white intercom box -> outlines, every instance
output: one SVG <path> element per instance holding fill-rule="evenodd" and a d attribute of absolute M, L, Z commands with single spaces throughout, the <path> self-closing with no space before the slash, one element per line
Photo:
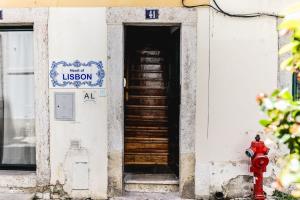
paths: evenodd
<path fill-rule="evenodd" d="M 60 92 L 56 92 L 55 94 L 54 92 L 55 100 L 55 118 L 56 120 L 69 121 L 74 121 L 75 119 L 75 93 L 69 93 L 63 92 L 65 93 Z"/>

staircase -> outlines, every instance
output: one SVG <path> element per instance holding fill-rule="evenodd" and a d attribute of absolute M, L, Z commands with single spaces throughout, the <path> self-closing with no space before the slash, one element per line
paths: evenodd
<path fill-rule="evenodd" d="M 166 78 L 168 76 L 163 55 L 159 49 L 149 49 L 137 50 L 135 53 L 134 60 L 129 64 L 126 77 L 128 81 L 125 90 L 125 165 L 137 166 L 140 165 L 168 165 L 168 150 L 169 146 L 168 133 L 168 112 Z"/>

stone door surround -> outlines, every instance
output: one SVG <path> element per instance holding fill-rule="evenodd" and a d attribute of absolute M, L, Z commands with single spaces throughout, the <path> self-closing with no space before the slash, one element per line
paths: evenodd
<path fill-rule="evenodd" d="M 179 188 L 181 197 L 186 198 L 194 198 L 195 189 L 195 122 L 196 100 L 196 86 L 197 44 L 197 10 L 184 8 L 159 8 L 159 19 L 149 20 L 145 19 L 145 8 L 116 8 L 108 8 L 106 16 L 107 17 L 108 53 L 107 63 L 108 69 L 107 89 L 108 95 L 108 194 L 110 197 L 115 196 L 121 196 L 123 191 L 123 165 L 124 143 L 124 113 L 123 90 L 124 56 L 124 25 L 162 26 L 175 25 L 180 25 L 181 29 L 180 54 L 180 69 L 181 97 L 179 131 L 179 144 L 180 148 L 179 153 Z"/>

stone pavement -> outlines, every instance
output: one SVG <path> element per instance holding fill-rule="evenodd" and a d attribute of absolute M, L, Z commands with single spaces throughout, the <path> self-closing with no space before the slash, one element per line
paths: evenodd
<path fill-rule="evenodd" d="M 147 193 L 131 192 L 127 192 L 124 197 L 116 197 L 108 199 L 110 200 L 189 200 L 187 199 L 183 199 L 179 197 L 179 193 Z M 229 199 L 232 200 L 251 200 L 251 198 L 236 198 L 234 199 Z M 272 197 L 268 197 L 267 200 L 276 200 Z"/>
<path fill-rule="evenodd" d="M 118 197 L 110 198 L 110 200 L 185 200 L 180 198 L 178 193 L 148 193 L 130 192 L 126 192 L 124 196 L 122 197 Z"/>
<path fill-rule="evenodd" d="M 0 193 L 0 200 L 32 200 L 33 196 L 34 196 L 34 194 L 26 193 Z"/>
<path fill-rule="evenodd" d="M 180 198 L 178 193 L 144 193 L 132 192 L 128 192 L 122 197 L 116 197 L 108 199 L 110 200 L 189 200 Z M 33 194 L 25 193 L 0 193 L 0 200 L 32 200 L 32 199 L 34 195 Z M 236 200 L 251 200 L 248 198 L 236 198 L 238 199 L 233 199 Z M 268 200 L 276 200 L 273 198 L 269 197 Z"/>

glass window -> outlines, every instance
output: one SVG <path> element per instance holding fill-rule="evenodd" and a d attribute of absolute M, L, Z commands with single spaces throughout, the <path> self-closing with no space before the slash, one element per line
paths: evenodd
<path fill-rule="evenodd" d="M 13 27 L 0 28 L 0 168 L 16 168 L 20 169 L 31 168 L 35 168 L 36 160 L 35 151 L 35 122 L 34 99 L 34 73 L 33 50 L 33 33 L 32 28 L 25 28 L 25 29 Z"/>

